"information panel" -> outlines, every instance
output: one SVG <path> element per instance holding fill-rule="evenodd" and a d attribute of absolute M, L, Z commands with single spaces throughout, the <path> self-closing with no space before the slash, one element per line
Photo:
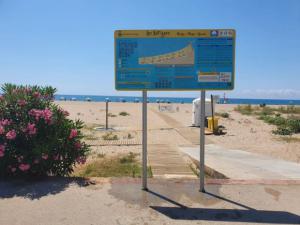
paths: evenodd
<path fill-rule="evenodd" d="M 177 90 L 232 90 L 234 86 L 235 46 L 235 30 L 231 29 L 218 29 L 214 30 L 117 30 L 114 35 L 115 39 L 115 86 L 117 90 L 168 90 L 172 91 Z"/>

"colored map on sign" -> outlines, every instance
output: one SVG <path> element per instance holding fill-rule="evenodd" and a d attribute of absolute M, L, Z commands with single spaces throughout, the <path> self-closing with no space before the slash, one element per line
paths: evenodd
<path fill-rule="evenodd" d="M 187 64 L 193 65 L 194 63 L 194 50 L 192 44 L 189 44 L 188 46 L 181 49 L 177 51 L 167 53 L 153 56 L 144 57 L 140 57 L 139 60 L 139 64 L 143 65 L 147 64 L 162 65 L 189 65 Z"/>

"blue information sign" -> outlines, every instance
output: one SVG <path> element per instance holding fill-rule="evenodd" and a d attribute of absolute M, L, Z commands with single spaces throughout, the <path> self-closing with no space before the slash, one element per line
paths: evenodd
<path fill-rule="evenodd" d="M 121 30 L 115 31 L 115 85 L 117 90 L 216 90 L 232 90 L 234 86 L 235 46 L 235 31 L 231 29 L 219 29 L 217 30 Z"/>

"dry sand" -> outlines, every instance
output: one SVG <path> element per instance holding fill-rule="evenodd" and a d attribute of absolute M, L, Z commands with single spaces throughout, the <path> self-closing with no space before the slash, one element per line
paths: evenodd
<path fill-rule="evenodd" d="M 109 112 L 117 116 L 109 118 L 109 126 L 115 129 L 114 133 L 118 135 L 120 140 L 107 142 L 103 141 L 101 137 L 105 132 L 95 131 L 91 128 L 105 125 L 105 103 L 99 102 L 62 102 L 58 102 L 61 107 L 70 112 L 70 118 L 83 120 L 87 126 L 84 131 L 90 138 L 95 140 L 89 140 L 92 144 L 95 153 L 116 154 L 124 152 L 140 152 L 142 119 L 141 116 L 141 103 L 109 103 Z M 300 162 L 300 141 L 285 142 L 280 136 L 271 134 L 275 127 L 255 118 L 255 116 L 246 116 L 234 111 L 235 105 L 216 105 L 216 112 L 229 112 L 230 118 L 220 118 L 219 125 L 223 125 L 226 129 L 226 135 L 215 136 L 211 135 L 207 136 L 207 142 L 216 144 L 231 149 L 238 149 L 274 157 L 290 161 Z M 149 134 L 148 144 L 164 144 L 182 146 L 194 145 L 190 131 L 198 134 L 193 138 L 196 139 L 199 132 L 199 128 L 191 128 L 192 108 L 192 104 L 172 104 L 172 111 L 160 112 L 156 103 L 150 103 L 148 107 L 148 124 Z M 128 112 L 130 116 L 120 116 L 119 113 L 123 111 Z M 294 135 L 299 141 L 300 135 Z M 133 138 L 127 139 L 129 133 Z M 178 130 L 181 130 L 181 134 Z"/>

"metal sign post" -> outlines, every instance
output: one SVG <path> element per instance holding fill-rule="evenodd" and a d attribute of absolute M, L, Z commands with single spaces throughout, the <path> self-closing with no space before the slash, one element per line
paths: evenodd
<path fill-rule="evenodd" d="M 200 180 L 200 192 L 205 192 L 204 185 L 204 178 L 205 170 L 204 161 L 205 143 L 205 90 L 202 90 L 201 93 L 201 100 L 200 119 L 200 161 L 199 159 L 200 163 L 199 168 L 200 172 L 199 176 Z"/>
<path fill-rule="evenodd" d="M 106 100 L 106 126 L 105 127 L 107 131 L 108 128 L 108 100 Z"/>
<path fill-rule="evenodd" d="M 148 190 L 147 185 L 147 92 L 148 91 L 144 90 L 142 92 L 143 97 L 142 110 L 142 133 L 143 131 L 142 140 L 142 162 L 143 172 L 142 179 L 143 179 L 142 183 L 143 190 Z"/>

